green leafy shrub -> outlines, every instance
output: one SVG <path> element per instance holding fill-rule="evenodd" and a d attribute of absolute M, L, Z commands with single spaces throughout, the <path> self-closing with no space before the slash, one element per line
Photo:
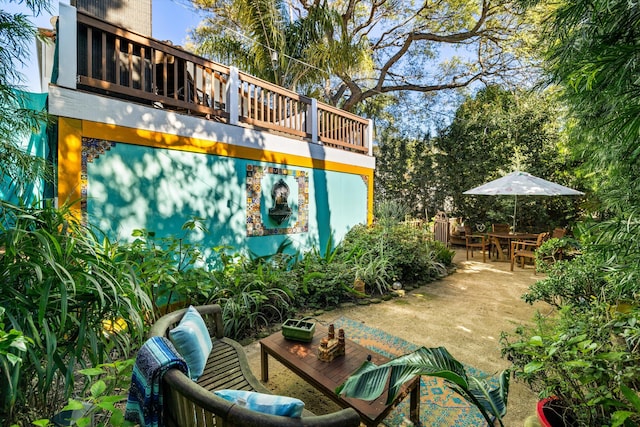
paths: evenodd
<path fill-rule="evenodd" d="M 444 243 L 435 240 L 430 242 L 430 246 L 433 252 L 434 259 L 439 262 L 445 267 L 449 267 L 453 265 L 453 259 L 455 255 L 455 251 L 449 249 Z"/>
<path fill-rule="evenodd" d="M 603 274 L 604 267 L 596 256 L 588 254 L 579 257 L 572 261 L 558 261 L 551 265 L 547 269 L 548 274 L 547 278 L 535 282 L 523 296 L 524 300 L 530 303 L 537 301 L 543 301 L 557 308 L 567 305 L 575 307 L 584 306 L 588 307 L 592 299 L 598 296 L 608 284 Z"/>
<path fill-rule="evenodd" d="M 627 290 L 620 291 L 621 258 L 608 255 L 595 245 L 582 245 L 585 253 L 569 261 L 558 261 L 548 267 L 548 277 L 533 284 L 523 298 L 530 303 L 543 301 L 558 309 L 550 318 L 538 314 L 534 327 L 520 327 L 512 334 L 502 336 L 503 352 L 513 364 L 516 377 L 524 380 L 542 397 L 557 396 L 563 404 L 571 410 L 580 426 L 604 425 L 617 426 L 631 426 L 640 424 L 640 380 L 640 309 L 635 298 L 631 297 Z M 628 282 L 623 286 L 629 290 Z"/>
<path fill-rule="evenodd" d="M 0 409 L 0 424 L 10 423 L 18 417 L 24 419 L 47 416 L 59 408 L 74 390 L 74 373 L 78 367 L 94 366 L 108 361 L 113 350 L 122 358 L 138 347 L 144 336 L 144 316 L 151 310 L 150 301 L 137 283 L 131 265 L 120 257 L 115 247 L 106 239 L 100 240 L 89 228 L 72 221 L 68 208 L 56 209 L 48 205 L 41 209 L 24 208 L 1 202 L 0 246 L 5 250 L 0 253 L 0 306 L 5 308 L 6 322 L 4 331 L 15 329 L 31 340 L 21 364 L 13 365 L 12 377 L 0 376 L 0 389 L 8 392 Z M 118 324 L 107 333 L 106 329 Z"/>
<path fill-rule="evenodd" d="M 291 266 L 292 278 L 292 287 L 295 306 L 301 309 L 321 309 L 335 306 L 348 299 L 352 289 L 354 278 L 353 266 L 349 262 L 350 255 L 341 254 L 341 245 L 333 247 L 333 238 L 329 237 L 323 253 L 317 247 L 307 251 Z"/>
<path fill-rule="evenodd" d="M 22 332 L 15 329 L 5 330 L 4 320 L 5 308 L 0 306 L 0 373 L 4 378 L 3 385 L 8 388 L 3 390 L 3 398 L 0 402 L 3 408 L 11 408 L 15 405 L 18 394 L 18 384 L 21 364 L 23 360 L 22 358 L 27 350 L 27 345 L 32 343 Z"/>
<path fill-rule="evenodd" d="M 341 252 L 349 254 L 353 253 L 358 254 L 369 253 L 370 260 L 376 257 L 384 258 L 388 271 L 388 276 L 391 281 L 399 280 L 404 283 L 426 283 L 446 272 L 446 267 L 451 264 L 454 253 L 433 240 L 431 233 L 425 229 L 412 227 L 402 223 L 397 223 L 387 227 L 378 224 L 371 227 L 359 226 L 352 228 L 347 234 L 342 244 Z"/>
<path fill-rule="evenodd" d="M 134 241 L 128 244 L 121 244 L 118 251 L 134 265 L 136 276 L 153 304 L 152 320 L 164 314 L 168 309 L 177 306 L 187 306 L 191 303 L 206 300 L 217 284 L 215 275 L 210 272 L 215 262 L 198 244 L 189 241 L 190 235 L 193 231 L 207 232 L 199 218 L 193 218 L 185 223 L 182 227 L 184 233 L 181 237 L 172 235 L 156 238 L 155 232 L 142 229 L 133 231 Z M 216 249 L 222 251 L 224 247 Z"/>
<path fill-rule="evenodd" d="M 535 253 L 536 261 L 537 270 L 546 274 L 549 270 L 550 266 L 556 262 L 573 256 L 573 253 L 579 249 L 578 241 L 574 239 L 564 237 L 562 238 L 551 238 L 542 243 Z"/>
<path fill-rule="evenodd" d="M 640 340 L 640 311 L 636 308 L 625 313 L 614 310 L 607 304 L 592 300 L 588 309 L 574 310 L 566 306 L 560 312 L 557 318 L 537 317 L 536 326 L 529 328 L 520 327 L 513 336 L 502 338 L 503 352 L 513 362 L 515 377 L 526 381 L 541 397 L 556 396 L 571 410 L 580 426 L 611 425 L 637 425 L 640 420 L 640 401 L 637 396 L 640 385 Z"/>
<path fill-rule="evenodd" d="M 134 424 L 124 420 L 124 402 L 126 401 L 135 359 L 131 358 L 104 364 L 101 364 L 93 368 L 82 369 L 77 372 L 86 377 L 84 386 L 78 397 L 70 399 L 62 411 L 78 411 L 81 415 L 72 421 L 79 427 L 88 426 L 130 426 Z"/>
<path fill-rule="evenodd" d="M 246 255 L 237 253 L 231 256 L 221 252 L 222 267 L 214 272 L 216 285 L 206 297 L 206 302 L 220 304 L 223 312 L 225 335 L 238 339 L 255 334 L 261 329 L 275 323 L 282 322 L 292 308 L 293 291 L 290 286 L 293 274 L 289 268 L 289 258 L 277 254 L 267 257 L 252 258 Z"/>
<path fill-rule="evenodd" d="M 406 216 L 410 214 L 413 209 L 405 203 L 394 200 L 386 199 L 376 203 L 374 214 L 378 223 L 384 226 L 391 226 L 405 220 Z"/>
<path fill-rule="evenodd" d="M 364 248 L 353 259 L 353 265 L 354 275 L 356 280 L 362 280 L 366 286 L 365 290 L 371 293 L 382 295 L 386 293 L 391 289 L 391 285 L 390 281 L 393 274 L 393 270 L 390 257 L 388 252 L 385 248 L 384 242 L 382 239 L 373 246 Z"/>
<path fill-rule="evenodd" d="M 296 305 L 307 308 L 320 309 L 330 307 L 334 307 L 343 302 L 351 298 L 351 290 L 353 286 L 354 276 L 351 266 L 340 262 L 330 263 L 323 263 L 312 255 L 308 254 L 300 264 L 299 274 L 302 286 L 296 296 Z"/>
<path fill-rule="evenodd" d="M 236 339 L 254 335 L 262 328 L 281 321 L 291 309 L 291 301 L 296 281 L 292 276 L 291 266 L 295 264 L 298 255 L 284 253 L 291 243 L 286 240 L 272 255 L 262 256 L 232 252 L 230 247 L 223 246 L 207 249 L 200 246 L 191 236 L 192 232 L 208 232 L 199 218 L 193 218 L 182 226 L 183 236 L 170 235 L 158 238 L 150 230 L 134 230 L 135 241 L 120 247 L 121 254 L 136 266 L 135 272 L 154 305 L 153 318 L 157 318 L 167 311 L 186 306 L 213 303 L 221 304 L 223 312 L 225 334 Z"/>

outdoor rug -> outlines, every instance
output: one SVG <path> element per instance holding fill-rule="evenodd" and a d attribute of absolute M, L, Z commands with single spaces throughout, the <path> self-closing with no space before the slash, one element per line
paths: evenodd
<path fill-rule="evenodd" d="M 420 388 L 421 396 L 420 408 L 421 412 L 420 419 L 423 426 L 440 427 L 455 427 L 486 426 L 486 422 L 479 411 L 458 394 L 451 390 L 445 383 L 443 379 L 422 375 Z M 416 350 L 419 346 L 381 330 L 367 326 L 361 322 L 344 317 L 340 317 L 333 322 L 336 329 L 343 328 L 345 332 L 346 338 L 389 358 L 393 358 Z M 407 397 L 394 409 L 384 421 L 385 426 L 392 427 L 406 425 L 409 420 L 409 398 Z M 468 374 L 476 376 L 487 376 L 482 371 L 466 366 Z"/>

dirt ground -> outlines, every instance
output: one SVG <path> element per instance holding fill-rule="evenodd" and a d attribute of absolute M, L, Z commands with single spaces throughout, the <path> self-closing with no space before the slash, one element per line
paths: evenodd
<path fill-rule="evenodd" d="M 405 296 L 376 304 L 340 308 L 317 316 L 317 320 L 329 323 L 342 315 L 400 337 L 415 344 L 429 347 L 444 346 L 460 361 L 488 373 L 496 373 L 509 366 L 508 360 L 501 358 L 499 340 L 502 331 L 512 332 L 517 324 L 530 322 L 537 308 L 543 312 L 549 308 L 543 305 L 531 307 L 520 298 L 530 284 L 543 277 L 540 273 L 536 277 L 531 266 L 527 266 L 524 270 L 516 266 L 515 271 L 511 273 L 509 263 L 490 260 L 482 263 L 482 256 L 476 253 L 474 258 L 467 261 L 465 249 L 457 249 L 454 261 L 458 270 L 443 279 L 406 292 Z M 306 408 L 318 415 L 336 410 L 337 406 L 283 366 L 270 359 L 270 377 L 267 387 L 276 393 L 297 397 L 305 401 Z M 512 380 L 510 386 L 507 414 L 504 420 L 505 426 L 523 426 L 526 419 L 535 413 L 536 395 L 523 384 Z M 258 378 L 260 373 L 259 346 L 256 341 L 246 347 L 252 369 Z"/>

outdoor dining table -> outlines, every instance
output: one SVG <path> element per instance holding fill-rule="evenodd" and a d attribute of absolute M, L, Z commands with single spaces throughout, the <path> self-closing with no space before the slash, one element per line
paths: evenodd
<path fill-rule="evenodd" d="M 497 246 L 498 252 L 498 258 L 503 261 L 508 261 L 511 257 L 511 242 L 515 240 L 534 240 L 538 237 L 538 233 L 522 233 L 518 232 L 514 233 L 500 232 L 489 232 L 487 234 L 492 242 Z M 505 253 L 501 245 L 504 241 L 507 245 L 507 257 L 505 260 Z"/>

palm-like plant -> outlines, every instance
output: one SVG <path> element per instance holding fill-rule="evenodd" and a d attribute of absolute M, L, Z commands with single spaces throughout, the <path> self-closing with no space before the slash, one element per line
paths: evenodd
<path fill-rule="evenodd" d="M 239 0 L 224 4 L 195 2 L 195 5 L 211 13 L 206 25 L 202 25 L 194 31 L 192 35 L 196 44 L 196 52 L 219 62 L 234 64 L 244 71 L 263 79 L 279 84 L 282 77 L 278 70 L 278 65 L 282 60 L 277 53 L 282 54 L 286 45 L 284 35 L 285 21 L 281 2 L 266 0 L 253 1 L 247 0 Z"/>
<path fill-rule="evenodd" d="M 16 190 L 16 196 L 22 197 L 25 189 L 41 178 L 52 178 L 52 170 L 43 158 L 31 155 L 23 148 L 23 140 L 46 124 L 48 117 L 44 111 L 37 111 L 30 107 L 32 103 L 27 95 L 21 91 L 25 76 L 18 69 L 27 63 L 29 46 L 38 35 L 37 31 L 25 14 L 19 13 L 13 14 L 0 9 L 0 39 L 2 43 L 0 50 L 0 174 L 3 178 L 5 185 L 10 184 Z M 50 0 L 33 0 L 26 2 L 25 7 L 35 15 L 49 10 Z"/>
<path fill-rule="evenodd" d="M 52 414 L 74 391 L 74 374 L 77 367 L 94 366 L 109 360 L 113 354 L 126 356 L 141 344 L 144 337 L 144 319 L 151 307 L 149 299 L 139 286 L 130 264 L 123 259 L 107 239 L 102 240 L 87 227 L 73 221 L 68 207 L 56 209 L 48 205 L 41 209 L 25 208 L 0 201 L 0 306 L 5 308 L 4 331 L 14 329 L 22 333 L 30 342 L 21 361 L 10 366 L 11 371 L 0 374 L 0 387 L 6 394 L 0 402 L 0 425 L 11 425 L 15 417 L 28 417 L 26 408 L 33 408 L 39 416 Z"/>
<path fill-rule="evenodd" d="M 391 403 L 397 395 L 402 385 L 417 375 L 425 375 L 443 378 L 451 388 L 477 407 L 489 425 L 493 425 L 493 415 L 503 427 L 502 418 L 506 413 L 507 398 L 509 383 L 509 371 L 503 371 L 498 378 L 499 384 L 497 388 L 491 389 L 485 379 L 468 375 L 463 365 L 458 361 L 443 347 L 431 348 L 421 347 L 413 352 L 399 357 L 379 366 L 367 361 L 343 384 L 337 389 L 335 393 L 366 400 L 373 400 L 377 398 L 388 388 L 388 397 L 387 404 Z M 387 378 L 391 377 L 387 385 Z"/>
<path fill-rule="evenodd" d="M 314 90 L 320 88 L 319 84 L 329 78 L 331 74 L 338 75 L 369 68 L 368 48 L 362 43 L 353 43 L 352 38 L 346 36 L 345 29 L 339 13 L 324 2 L 311 5 L 304 12 L 291 10 L 282 0 L 235 0 L 231 2 L 215 2 L 196 0 L 193 4 L 211 14 L 205 24 L 194 31 L 192 36 L 197 46 L 196 52 L 219 62 L 235 64 L 248 73 L 295 91 L 302 91 L 311 96 L 317 96 Z"/>

